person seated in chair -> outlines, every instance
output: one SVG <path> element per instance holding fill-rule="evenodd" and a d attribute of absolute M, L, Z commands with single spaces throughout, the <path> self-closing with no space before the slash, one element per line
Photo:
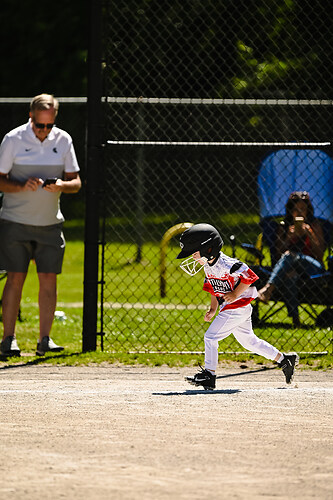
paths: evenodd
<path fill-rule="evenodd" d="M 279 226 L 276 237 L 276 245 L 277 253 L 280 258 L 273 268 L 271 275 L 267 283 L 258 293 L 258 300 L 266 303 L 270 300 L 274 290 L 278 289 L 284 297 L 284 301 L 287 307 L 289 316 L 291 316 L 295 327 L 300 325 L 298 309 L 298 288 L 297 283 L 300 276 L 315 274 L 323 272 L 323 256 L 325 249 L 325 243 L 323 231 L 320 223 L 314 216 L 314 209 L 307 191 L 291 193 L 286 204 L 286 216 Z"/>

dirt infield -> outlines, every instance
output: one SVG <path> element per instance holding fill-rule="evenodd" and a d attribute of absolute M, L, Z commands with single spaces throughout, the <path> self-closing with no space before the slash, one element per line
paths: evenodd
<path fill-rule="evenodd" d="M 32 366 L 4 367 L 0 368 L 1 428 L 1 450 L 0 499 L 110 499 L 114 500 L 187 499 L 333 499 L 333 434 L 332 430 L 333 396 L 333 372 L 298 371 L 292 386 L 286 386 L 279 370 L 263 370 L 256 366 L 241 368 L 236 364 L 230 367 L 220 366 L 216 392 L 197 391 L 183 380 L 184 375 L 193 373 L 192 369 L 162 367 L 158 368 L 113 366 L 81 367 Z"/>

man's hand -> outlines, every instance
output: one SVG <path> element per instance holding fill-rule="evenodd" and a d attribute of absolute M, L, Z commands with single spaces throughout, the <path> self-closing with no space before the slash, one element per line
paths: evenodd
<path fill-rule="evenodd" d="M 81 186 L 81 180 L 77 172 L 72 173 L 65 173 L 65 179 L 57 179 L 55 183 L 46 185 L 43 189 L 51 193 L 55 193 L 59 192 L 66 193 L 76 193 L 80 190 Z"/>
<path fill-rule="evenodd" d="M 22 191 L 36 191 L 38 188 L 43 182 L 42 180 L 36 177 L 32 177 L 28 179 L 27 180 L 23 186 Z"/>
<path fill-rule="evenodd" d="M 51 193 L 61 192 L 63 187 L 64 181 L 60 180 L 62 179 L 57 179 L 55 183 L 51 183 L 44 186 L 43 189 Z"/>

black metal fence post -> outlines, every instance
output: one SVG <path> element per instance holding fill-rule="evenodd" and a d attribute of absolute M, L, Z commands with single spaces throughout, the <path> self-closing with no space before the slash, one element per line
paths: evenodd
<path fill-rule="evenodd" d="M 101 114 L 102 80 L 101 41 L 102 9 L 101 0 L 90 0 L 90 26 L 88 60 L 88 88 L 87 147 L 86 196 L 85 231 L 84 281 L 83 328 L 82 336 L 83 340 L 82 348 L 83 352 L 96 350 L 97 342 L 98 282 L 99 229 L 99 173 L 101 166 L 102 149 L 101 132 Z"/>
<path fill-rule="evenodd" d="M 136 262 L 141 262 L 142 254 L 143 235 L 144 199 L 144 191 L 145 187 L 144 182 L 144 148 L 143 146 L 139 148 L 137 155 L 137 201 L 136 220 L 137 242 L 137 249 Z M 143 105 L 140 101 L 138 104 L 138 112 L 137 135 L 139 141 L 144 139 L 144 112 Z"/>

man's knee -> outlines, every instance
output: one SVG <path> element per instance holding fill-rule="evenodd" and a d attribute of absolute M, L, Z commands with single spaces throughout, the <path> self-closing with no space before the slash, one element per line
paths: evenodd
<path fill-rule="evenodd" d="M 7 275 L 6 286 L 9 287 L 22 288 L 25 280 L 26 278 L 27 273 L 21 272 L 8 272 Z"/>
<path fill-rule="evenodd" d="M 53 273 L 38 273 L 39 283 L 41 291 L 42 290 L 52 290 L 56 288 L 57 280 L 57 274 Z"/>

